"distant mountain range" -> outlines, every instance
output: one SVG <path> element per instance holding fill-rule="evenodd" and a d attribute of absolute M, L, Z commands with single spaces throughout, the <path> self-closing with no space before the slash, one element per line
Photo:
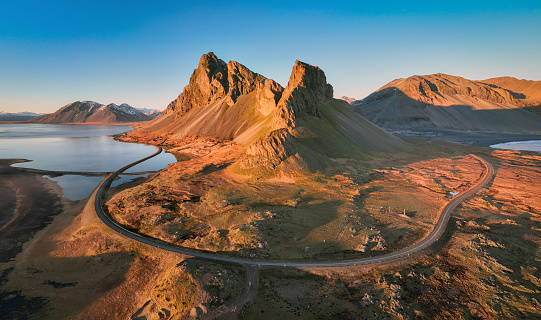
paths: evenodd
<path fill-rule="evenodd" d="M 12 113 L 2 112 L 0 110 L 0 121 L 26 121 L 36 117 L 42 115 L 41 113 L 25 112 Z"/>
<path fill-rule="evenodd" d="M 42 115 L 29 121 L 35 123 L 96 123 L 105 124 L 146 121 L 150 120 L 154 117 L 148 115 L 133 107 L 127 104 L 117 105 L 113 103 L 106 105 L 91 101 L 76 101 L 65 106 L 51 114 Z M 155 112 L 153 109 L 148 112 Z"/>
<path fill-rule="evenodd" d="M 528 81 L 507 77 L 490 79 L 481 81 L 474 81 L 459 77 L 439 73 L 431 75 L 419 76 L 413 76 L 406 79 L 396 79 L 365 98 L 351 103 L 359 108 L 364 116 L 374 123 L 383 128 L 393 130 L 399 130 L 444 128 L 445 129 L 520 133 L 541 131 L 541 116 L 535 114 L 541 107 L 541 81 Z"/>
<path fill-rule="evenodd" d="M 245 156 L 234 165 L 244 172 L 254 170 L 258 171 L 278 168 L 285 171 L 321 169 L 331 162 L 330 158 L 365 158 L 369 150 L 392 152 L 407 147 L 406 143 L 374 125 L 347 103 L 333 98 L 333 87 L 326 82 L 325 73 L 319 68 L 296 60 L 288 83 L 285 88 L 274 81 L 251 71 L 240 63 L 233 61 L 226 63 L 211 53 L 202 56 L 187 85 L 177 99 L 170 103 L 162 115 L 143 128 L 128 133 L 124 140 L 167 144 L 173 141 L 193 137 L 204 137 L 223 140 L 230 140 L 247 147 Z"/>

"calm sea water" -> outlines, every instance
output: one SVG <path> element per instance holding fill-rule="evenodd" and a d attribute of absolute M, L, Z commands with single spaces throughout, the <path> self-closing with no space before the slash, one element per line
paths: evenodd
<path fill-rule="evenodd" d="M 88 172 L 109 172 L 114 171 L 127 164 L 156 152 L 155 147 L 141 144 L 125 143 L 115 141 L 107 135 L 122 133 L 132 129 L 126 126 L 57 125 L 49 124 L 0 124 L 0 158 L 14 158 L 31 160 L 30 162 L 18 163 L 13 166 L 53 171 Z M 80 175 L 70 174 L 50 179 L 58 182 L 63 189 L 64 197 L 73 200 L 85 199 L 104 178 L 88 177 Z M 126 172 L 138 172 L 157 171 L 176 161 L 174 155 L 163 153 L 132 168 Z M 130 176 L 121 176 L 121 181 L 116 181 L 114 185 L 133 179 L 138 176 L 128 175 Z"/>
<path fill-rule="evenodd" d="M 525 141 L 511 142 L 492 145 L 489 147 L 500 149 L 518 150 L 525 151 L 534 151 L 541 152 L 541 140 L 533 140 L 531 141 Z"/>

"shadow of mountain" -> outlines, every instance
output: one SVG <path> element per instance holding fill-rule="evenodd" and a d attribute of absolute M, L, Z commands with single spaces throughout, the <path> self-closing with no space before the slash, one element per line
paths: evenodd
<path fill-rule="evenodd" d="M 118 300 L 118 304 L 114 305 L 107 303 L 102 307 L 112 310 L 103 310 L 104 314 L 111 314 L 127 307 L 120 307 L 125 304 L 129 305 L 129 299 L 120 298 L 113 294 L 119 286 L 125 286 L 125 282 L 133 282 L 133 291 L 137 291 L 137 286 L 143 287 L 146 280 L 145 275 L 152 274 L 152 267 L 135 275 L 141 277 L 137 280 L 133 277 L 128 277 L 128 273 L 133 273 L 133 268 L 135 256 L 126 252 L 117 252 L 100 254 L 93 256 L 50 258 L 45 259 L 33 260 L 25 267 L 21 266 L 4 270 L 0 278 L 0 307 L 2 311 L 1 319 L 25 319 L 38 316 L 44 319 L 61 318 L 79 313 L 99 300 L 107 296 L 108 300 Z M 15 277 L 16 281 L 5 287 L 6 283 Z M 13 289 L 14 283 L 23 290 Z M 58 310 L 59 300 L 63 301 L 62 306 Z"/>

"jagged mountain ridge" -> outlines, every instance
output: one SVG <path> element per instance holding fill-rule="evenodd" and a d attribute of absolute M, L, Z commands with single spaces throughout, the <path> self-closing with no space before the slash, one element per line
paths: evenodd
<path fill-rule="evenodd" d="M 528 104 L 523 95 L 506 88 L 491 84 L 486 81 L 474 81 L 459 77 L 439 73 L 431 75 L 419 76 L 413 76 L 406 79 L 396 79 L 361 100 L 353 102 L 369 120 L 384 128 L 406 130 L 412 129 L 439 128 L 460 130 L 522 132 L 541 131 L 541 117 L 535 115 L 522 108 Z"/>
<path fill-rule="evenodd" d="M 126 104 L 117 105 L 113 103 L 106 105 L 91 101 L 76 101 L 65 106 L 53 113 L 37 117 L 31 120 L 31 122 L 40 123 L 101 123 L 106 124 L 115 123 L 149 121 L 151 118 L 140 111 Z"/>
<path fill-rule="evenodd" d="M 163 144 L 188 137 L 206 137 L 225 140 L 232 140 L 238 144 L 246 146 L 246 156 L 235 165 L 240 169 L 263 168 L 271 169 L 285 163 L 311 170 L 322 167 L 329 158 L 354 157 L 366 156 L 368 150 L 392 152 L 405 147 L 405 143 L 369 122 L 345 102 L 333 99 L 333 87 L 326 82 L 325 74 L 321 69 L 299 61 L 295 63 L 288 84 L 285 88 L 274 81 L 251 71 L 240 63 L 232 61 L 226 63 L 211 53 L 202 56 L 187 85 L 182 92 L 167 108 L 161 116 L 150 122 L 148 126 L 131 133 L 125 138 Z"/>

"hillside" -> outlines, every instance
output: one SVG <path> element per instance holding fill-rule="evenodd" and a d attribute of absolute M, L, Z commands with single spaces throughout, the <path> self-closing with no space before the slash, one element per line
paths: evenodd
<path fill-rule="evenodd" d="M 513 81 L 506 81 L 511 78 L 499 78 L 483 81 L 472 81 L 464 78 L 442 74 L 420 76 L 413 76 L 406 79 L 397 79 L 384 86 L 364 99 L 351 103 L 359 108 L 366 117 L 379 126 L 389 129 L 432 129 L 439 128 L 461 130 L 506 132 L 523 133 L 541 131 L 541 117 L 530 113 L 522 107 L 534 104 L 541 91 L 535 86 Z M 520 93 L 527 87 L 526 94 Z"/>
<path fill-rule="evenodd" d="M 37 123 L 99 123 L 106 124 L 132 122 L 147 121 L 151 119 L 151 118 L 140 111 L 126 104 L 117 105 L 113 103 L 105 105 L 91 101 L 76 101 L 65 106 L 53 113 L 37 117 L 31 120 L 30 122 Z"/>
<path fill-rule="evenodd" d="M 329 158 L 365 157 L 368 151 L 393 152 L 405 147 L 405 143 L 369 122 L 345 102 L 333 99 L 332 85 L 327 84 L 324 72 L 319 68 L 297 61 L 294 65 L 288 85 L 284 88 L 274 81 L 251 71 L 240 63 L 233 61 L 226 63 L 211 53 L 202 56 L 198 67 L 193 73 L 188 84 L 178 98 L 171 103 L 160 117 L 152 121 L 145 127 L 127 135 L 123 139 L 173 145 L 183 139 L 198 137 L 232 141 L 246 148 L 246 155 L 235 165 L 240 170 L 272 169 L 282 164 L 297 169 L 316 169 L 324 167 Z"/>
<path fill-rule="evenodd" d="M 480 81 L 496 88 L 502 88 L 511 91 L 514 97 L 523 103 L 525 109 L 541 116 L 541 81 L 534 81 L 521 79 L 521 80 L 511 77 L 498 77 Z"/>

